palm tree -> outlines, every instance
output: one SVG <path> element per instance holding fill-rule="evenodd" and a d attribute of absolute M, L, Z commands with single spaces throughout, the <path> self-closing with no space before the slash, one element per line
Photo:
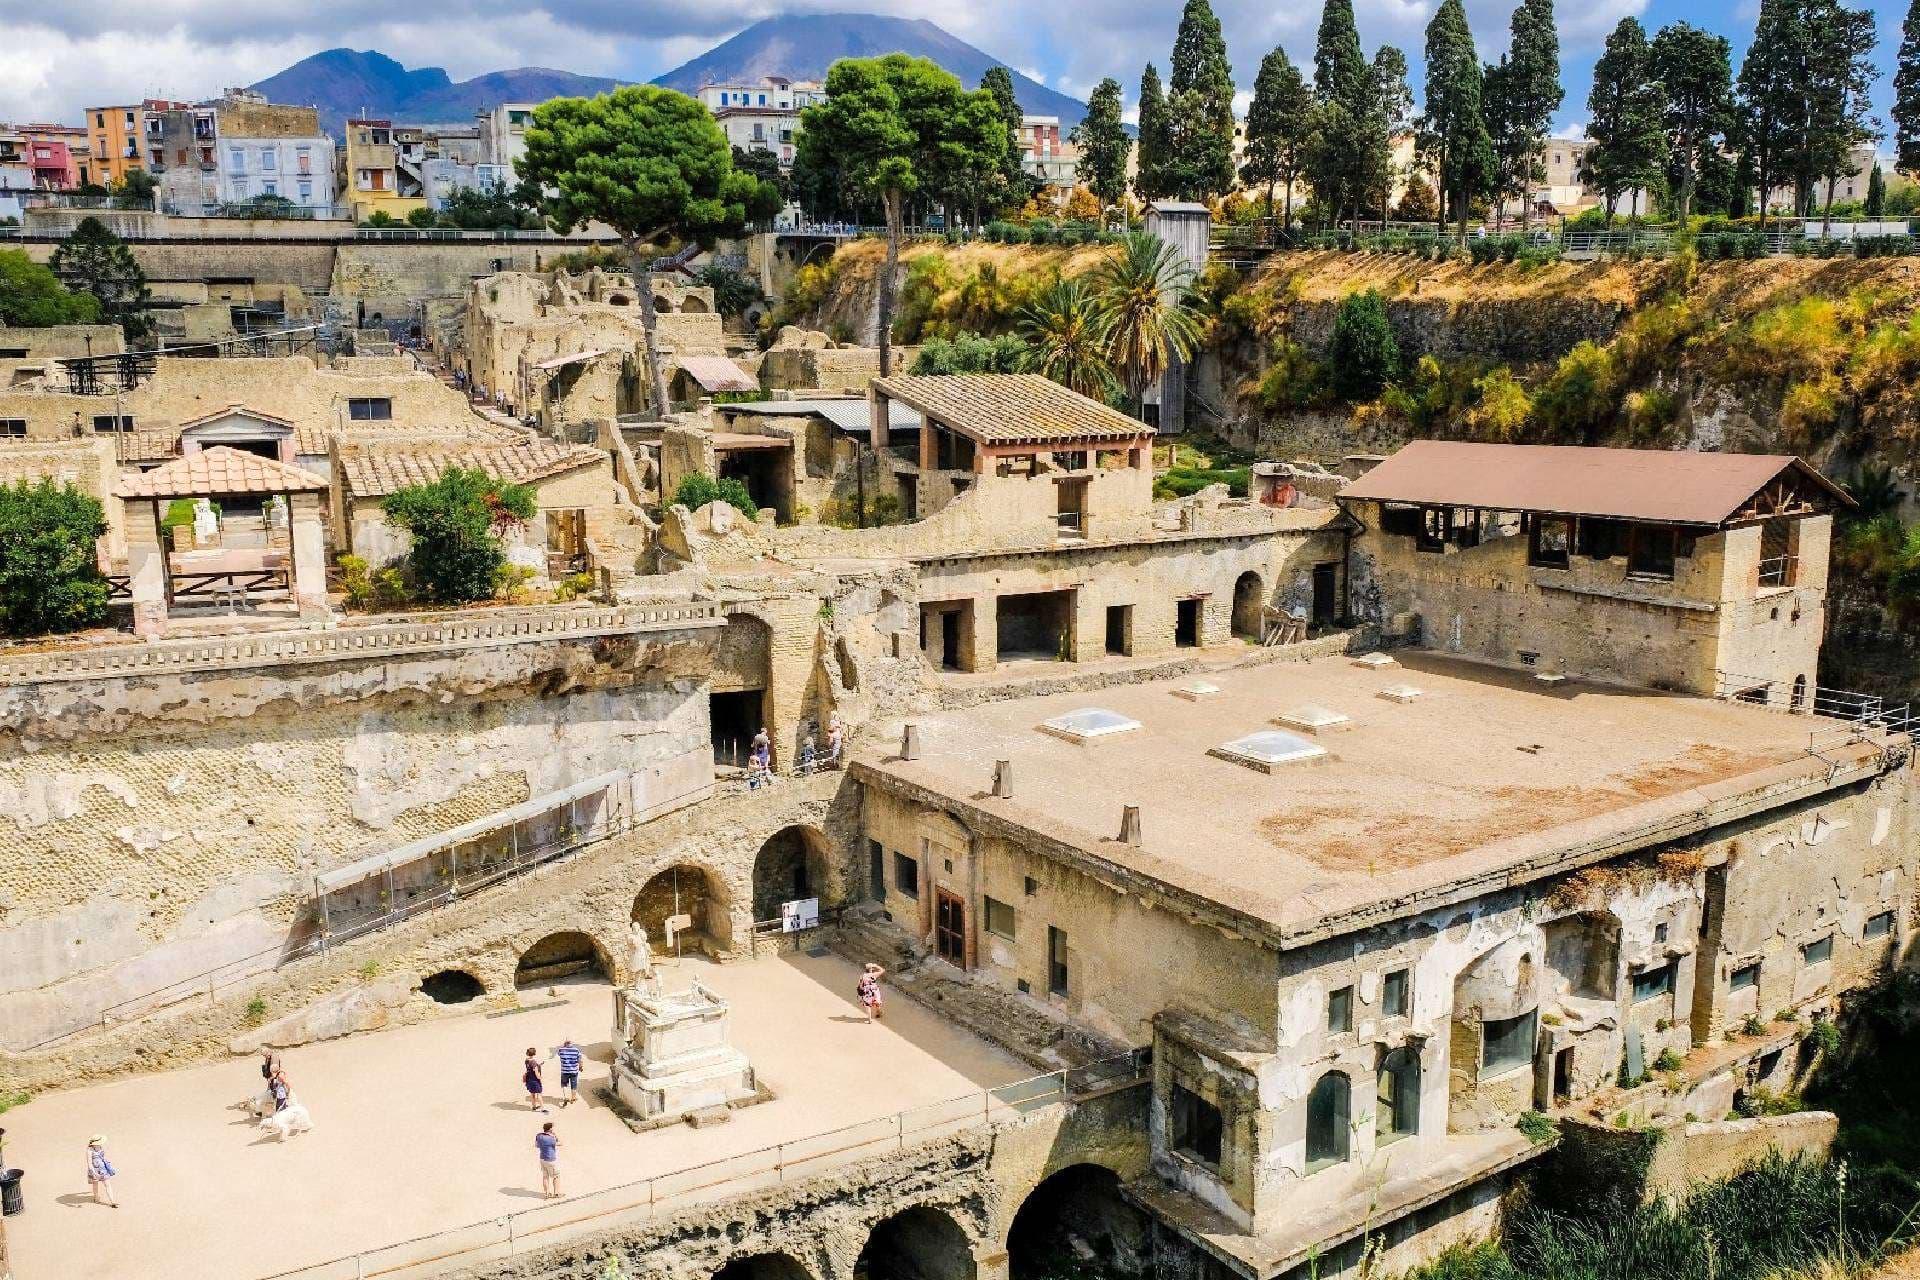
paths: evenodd
<path fill-rule="evenodd" d="M 1025 366 L 1084 396 L 1103 400 L 1116 383 L 1106 355 L 1104 319 L 1094 297 L 1081 280 L 1057 280 L 1050 289 L 1021 311 L 1018 318 L 1019 334 L 1027 344 Z"/>
<path fill-rule="evenodd" d="M 1137 416 L 1142 410 L 1146 388 L 1161 376 L 1171 361 L 1188 359 L 1199 343 L 1200 321 L 1190 302 L 1193 272 L 1171 245 L 1145 232 L 1125 235 L 1119 254 L 1104 261 L 1091 273 L 1096 309 L 1104 329 L 1108 360 L 1123 376 L 1128 400 Z"/>

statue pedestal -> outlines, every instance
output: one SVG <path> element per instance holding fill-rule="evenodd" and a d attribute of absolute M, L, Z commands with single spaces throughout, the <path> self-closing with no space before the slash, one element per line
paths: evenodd
<path fill-rule="evenodd" d="M 613 1092 L 646 1124 L 665 1123 L 708 1108 L 731 1106 L 756 1099 L 757 1088 L 751 1063 L 728 1042 L 728 1004 L 696 981 L 690 988 L 676 992 L 624 989 L 614 992 L 615 1043 L 618 1047 L 612 1073 Z"/>

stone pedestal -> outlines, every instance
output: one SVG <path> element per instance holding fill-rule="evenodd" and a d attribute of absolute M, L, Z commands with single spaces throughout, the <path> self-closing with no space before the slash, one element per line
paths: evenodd
<path fill-rule="evenodd" d="M 745 1056 L 728 1042 L 728 1003 L 696 981 L 690 988 L 674 992 L 629 988 L 614 992 L 615 1043 L 618 1047 L 611 1077 L 615 1095 L 645 1123 L 669 1122 L 695 1112 L 749 1102 L 758 1095 L 753 1070 Z"/>

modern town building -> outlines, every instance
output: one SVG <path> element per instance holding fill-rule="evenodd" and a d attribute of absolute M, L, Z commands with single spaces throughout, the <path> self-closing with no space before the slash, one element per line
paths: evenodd
<path fill-rule="evenodd" d="M 305 216 L 331 216 L 334 206 L 335 142 L 320 126 L 317 108 L 273 105 L 255 90 L 231 89 L 220 100 L 159 112 L 158 146 L 149 148 L 149 158 L 159 155 L 160 197 L 165 211 L 188 216 L 205 216 L 247 205 L 264 205 Z"/>
<path fill-rule="evenodd" d="M 824 87 L 818 82 L 771 77 L 755 82 L 710 83 L 702 86 L 695 95 L 712 113 L 733 146 L 742 150 L 770 152 L 784 165 L 792 163 L 802 110 L 809 105 L 825 101 Z"/>
<path fill-rule="evenodd" d="M 162 99 L 146 99 L 136 105 L 88 107 L 84 112 L 88 150 L 92 166 L 92 181 L 109 187 L 125 180 L 127 174 L 136 170 L 150 170 L 158 168 L 163 112 L 186 108 L 190 104 Z"/>

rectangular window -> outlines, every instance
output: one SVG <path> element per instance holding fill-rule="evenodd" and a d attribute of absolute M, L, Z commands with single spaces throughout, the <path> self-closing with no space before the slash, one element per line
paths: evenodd
<path fill-rule="evenodd" d="M 1761 966 L 1759 962 L 1753 962 L 1735 968 L 1730 974 L 1729 989 L 1734 992 L 1756 988 L 1759 981 Z"/>
<path fill-rule="evenodd" d="M 391 399 L 384 397 L 371 397 L 367 398 L 350 398 L 348 402 L 350 420 L 367 421 L 390 420 L 392 416 Z"/>
<path fill-rule="evenodd" d="M 241 173 L 245 171 L 245 162 L 243 149 L 233 148 L 230 151 L 230 170 L 235 173 Z"/>
<path fill-rule="evenodd" d="M 1532 517 L 1529 549 L 1529 564 L 1538 567 L 1564 569 L 1568 567 L 1571 541 L 1571 521 L 1568 517 L 1535 515 Z"/>
<path fill-rule="evenodd" d="M 1829 935 L 1825 937 L 1803 945 L 1801 949 L 1803 964 L 1807 966 L 1815 966 L 1830 961 L 1833 947 L 1833 936 Z"/>
<path fill-rule="evenodd" d="M 262 149 L 261 158 L 263 171 L 277 171 L 277 152 L 272 148 Z"/>
<path fill-rule="evenodd" d="M 1532 1060 L 1537 1028 L 1537 1011 L 1530 1011 L 1513 1018 L 1486 1021 L 1483 1025 L 1483 1042 L 1480 1074 L 1484 1079 L 1529 1064 Z"/>
<path fill-rule="evenodd" d="M 1327 1008 L 1327 1029 L 1330 1034 L 1346 1033 L 1352 1031 L 1353 987 L 1349 985 L 1334 990 L 1329 993 Z"/>
<path fill-rule="evenodd" d="M 1866 920 L 1863 931 L 1863 939 L 1870 940 L 1886 937 L 1892 932 L 1894 925 L 1894 912 L 1884 911 L 1871 916 Z"/>
<path fill-rule="evenodd" d="M 896 889 L 904 895 L 917 899 L 919 897 L 918 862 L 904 853 L 894 852 L 894 877 Z"/>
<path fill-rule="evenodd" d="M 1038 891 L 1038 884 L 1035 878 L 1031 876 L 1027 876 L 1023 878 L 1023 887 L 1025 896 L 1036 896 Z"/>
<path fill-rule="evenodd" d="M 1674 963 L 1669 963 L 1641 971 L 1632 975 L 1633 1000 L 1639 1002 L 1670 994 L 1673 990 L 1674 980 Z"/>
<path fill-rule="evenodd" d="M 311 201 L 313 189 L 310 181 L 302 181 L 298 183 L 298 189 L 300 201 L 304 203 Z"/>
<path fill-rule="evenodd" d="M 1171 1124 L 1174 1150 L 1202 1163 L 1217 1168 L 1221 1162 L 1224 1133 L 1224 1118 L 1219 1108 L 1182 1085 L 1174 1084 L 1170 1098 Z"/>
<path fill-rule="evenodd" d="M 1420 525 L 1416 534 L 1416 549 L 1424 551 L 1437 552 L 1442 550 L 1451 532 L 1453 512 L 1451 508 L 1425 507 L 1420 510 Z"/>
<path fill-rule="evenodd" d="M 277 182 L 272 180 L 263 181 L 263 194 L 270 196 L 277 195 Z"/>
<path fill-rule="evenodd" d="M 1603 560 L 1625 555 L 1629 539 L 1629 526 L 1623 521 L 1599 518 L 1581 518 L 1578 527 L 1578 550 L 1581 555 L 1592 559 Z"/>
<path fill-rule="evenodd" d="M 132 431 L 135 422 L 131 415 L 107 415 L 93 415 L 92 423 L 94 432 L 110 433 L 117 431 Z"/>
<path fill-rule="evenodd" d="M 1670 581 L 1674 578 L 1677 540 L 1677 532 L 1672 526 L 1652 526 L 1635 524 L 1630 529 L 1628 553 L 1628 572 L 1631 577 Z"/>
<path fill-rule="evenodd" d="M 1654 932 L 1654 942 L 1657 944 L 1663 944 L 1667 942 L 1669 933 L 1668 926 L 1665 922 L 1656 925 Z"/>
<path fill-rule="evenodd" d="M 24 438 L 27 434 L 27 424 L 25 419 L 9 418 L 0 420 L 0 438 Z"/>
<path fill-rule="evenodd" d="M 1422 509 L 1416 506 L 1400 504 L 1382 504 L 1380 519 L 1381 532 L 1401 536 L 1418 536 L 1422 526 Z"/>
<path fill-rule="evenodd" d="M 1410 972 L 1406 969 L 1399 969 L 1385 974 L 1382 987 L 1382 1006 L 1384 1017 L 1404 1017 L 1410 1014 Z"/>
<path fill-rule="evenodd" d="M 1063 996 L 1068 995 L 1068 958 L 1066 934 L 1060 929 L 1049 926 L 1047 940 L 1048 972 L 1048 989 L 1053 994 Z"/>
<path fill-rule="evenodd" d="M 1013 907 L 987 895 L 984 899 L 984 924 L 987 932 L 1009 941 L 1016 940 L 1016 914 Z"/>
<path fill-rule="evenodd" d="M 883 900 L 885 892 L 885 864 L 884 849 L 880 841 L 869 839 L 870 884 L 875 898 Z"/>

